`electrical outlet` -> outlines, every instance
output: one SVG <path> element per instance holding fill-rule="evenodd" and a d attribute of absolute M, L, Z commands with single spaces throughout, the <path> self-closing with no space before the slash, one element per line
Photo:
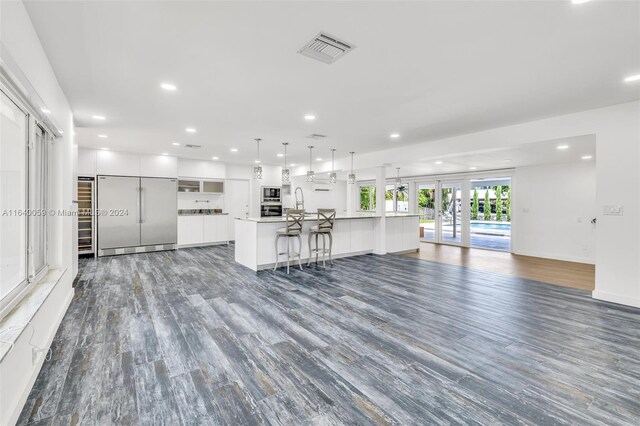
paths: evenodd
<path fill-rule="evenodd" d="M 623 214 L 623 206 L 619 205 L 605 205 L 603 209 L 603 213 L 604 215 L 615 216 L 622 216 Z"/>

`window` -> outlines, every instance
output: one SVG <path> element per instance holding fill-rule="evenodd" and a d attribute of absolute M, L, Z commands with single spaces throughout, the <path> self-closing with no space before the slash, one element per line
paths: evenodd
<path fill-rule="evenodd" d="M 400 184 L 397 188 L 395 184 L 392 185 L 386 185 L 386 192 L 385 196 L 386 202 L 386 212 L 408 212 L 409 206 L 408 184 Z"/>
<path fill-rule="evenodd" d="M 0 319 L 4 316 L 26 291 L 30 282 L 36 281 L 47 269 L 47 238 L 48 222 L 46 213 L 48 194 L 48 148 L 51 137 L 45 130 L 36 124 L 33 118 L 4 92 L 0 90 L 0 257 Z M 30 128 L 34 130 L 31 133 L 31 149 L 29 149 Z"/>
<path fill-rule="evenodd" d="M 376 207 L 376 186 L 367 184 L 368 185 L 360 185 L 358 190 L 359 196 L 359 210 L 364 211 L 375 211 Z"/>

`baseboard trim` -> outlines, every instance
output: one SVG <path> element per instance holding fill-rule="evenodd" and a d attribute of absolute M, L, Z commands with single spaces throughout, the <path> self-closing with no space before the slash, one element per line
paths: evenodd
<path fill-rule="evenodd" d="M 597 290 L 592 291 L 592 297 L 595 299 L 609 302 L 633 307 L 640 308 L 640 298 L 635 298 Z"/>
<path fill-rule="evenodd" d="M 583 258 L 571 257 L 565 256 L 551 255 L 544 253 L 532 252 L 524 251 L 512 251 L 512 254 L 516 255 L 541 258 L 552 260 L 556 260 L 568 262 L 579 263 L 584 264 L 595 265 L 595 261 L 591 259 Z"/>

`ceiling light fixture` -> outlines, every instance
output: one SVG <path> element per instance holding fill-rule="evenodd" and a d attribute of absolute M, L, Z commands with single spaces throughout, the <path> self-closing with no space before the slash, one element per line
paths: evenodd
<path fill-rule="evenodd" d="M 257 181 L 262 179 L 263 170 L 261 165 L 259 165 L 254 167 L 254 177 Z M 258 164 L 260 163 L 260 143 L 261 139 L 259 138 L 255 138 L 255 140 L 257 144 L 257 157 L 258 159 L 254 162 Z"/>
<path fill-rule="evenodd" d="M 351 158 L 351 167 L 350 172 L 348 176 L 348 184 L 355 184 L 356 182 L 356 175 L 354 174 L 353 165 L 353 157 L 355 152 L 350 152 Z"/>
<path fill-rule="evenodd" d="M 308 114 L 304 116 L 304 119 L 308 121 L 312 121 L 316 119 L 316 116 L 312 114 Z"/>
<path fill-rule="evenodd" d="M 234 152 L 238 152 L 238 149 L 236 148 L 231 148 L 230 151 L 236 153 Z"/>
<path fill-rule="evenodd" d="M 281 143 L 284 147 L 284 165 L 282 169 L 281 176 L 282 182 L 285 183 L 289 183 L 291 175 L 290 171 L 287 167 L 287 156 L 286 158 L 287 150 L 287 146 L 290 144 L 287 142 Z"/>
<path fill-rule="evenodd" d="M 312 151 L 314 147 L 312 146 L 308 146 L 310 152 L 309 153 L 309 169 L 307 172 L 307 182 L 313 182 L 314 180 L 314 172 L 312 169 Z"/>
<path fill-rule="evenodd" d="M 174 85 L 169 83 L 163 83 L 159 86 L 161 86 L 161 88 L 167 91 L 176 91 L 177 89 L 178 88 Z"/>
<path fill-rule="evenodd" d="M 316 161 L 322 161 L 322 159 L 323 158 L 320 157 L 316 158 Z"/>
<path fill-rule="evenodd" d="M 588 2 L 591 0 L 572 0 L 572 3 L 575 4 L 583 4 Z"/>
<path fill-rule="evenodd" d="M 217 160 L 220 158 L 216 156 L 214 156 L 213 155 L 212 160 Z"/>
<path fill-rule="evenodd" d="M 439 160 L 437 161 L 435 161 L 436 166 L 437 165 L 439 165 L 443 164 L 443 161 Z"/>
<path fill-rule="evenodd" d="M 592 155 L 585 155 L 580 158 L 583 160 L 589 160 L 593 158 Z"/>
<path fill-rule="evenodd" d="M 50 114 L 52 112 L 49 109 L 45 108 L 41 108 L 41 111 L 46 114 Z"/>
<path fill-rule="evenodd" d="M 98 134 L 97 136 L 100 138 L 107 138 L 108 136 L 104 134 Z"/>
<path fill-rule="evenodd" d="M 104 120 L 106 119 L 105 116 L 99 115 L 92 115 L 92 118 L 96 120 Z"/>
<path fill-rule="evenodd" d="M 331 149 L 332 155 L 332 170 L 329 176 L 329 180 L 331 184 L 335 184 L 337 181 L 337 174 L 335 171 L 334 162 L 334 158 L 336 149 Z"/>
<path fill-rule="evenodd" d="M 297 165 L 295 163 L 291 163 L 290 166 L 293 167 Z"/>
<path fill-rule="evenodd" d="M 166 153 L 162 153 L 163 156 L 167 156 L 170 154 Z"/>
<path fill-rule="evenodd" d="M 635 74 L 637 75 L 632 75 L 625 78 L 624 81 L 627 82 L 631 82 L 640 81 L 640 74 Z"/>
<path fill-rule="evenodd" d="M 173 142 L 172 145 L 176 146 L 180 146 L 180 143 L 176 142 Z"/>
<path fill-rule="evenodd" d="M 565 150 L 569 148 L 569 145 L 558 145 L 557 148 L 557 150 Z"/>
<path fill-rule="evenodd" d="M 107 147 L 102 147 L 101 150 L 109 150 L 109 148 Z"/>
<path fill-rule="evenodd" d="M 472 166 L 468 169 L 471 170 L 477 170 L 477 167 L 473 166 Z"/>
<path fill-rule="evenodd" d="M 285 155 L 284 154 L 280 153 L 277 153 L 277 157 L 281 158 Z"/>
<path fill-rule="evenodd" d="M 184 130 L 188 133 L 196 133 L 196 129 L 194 128 L 187 128 Z"/>
<path fill-rule="evenodd" d="M 391 135 L 390 133 L 390 138 L 396 139 L 400 137 L 400 134 L 396 133 L 392 133 Z"/>

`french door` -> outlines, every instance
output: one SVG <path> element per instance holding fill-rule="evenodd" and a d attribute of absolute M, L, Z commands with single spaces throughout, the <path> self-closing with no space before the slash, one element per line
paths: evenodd
<path fill-rule="evenodd" d="M 503 251 L 511 251 L 511 211 L 512 179 L 510 175 L 488 175 L 468 176 L 455 178 L 417 182 L 418 211 L 420 215 L 420 235 L 421 241 Z"/>
<path fill-rule="evenodd" d="M 420 216 L 420 236 L 422 241 L 445 244 L 463 245 L 463 214 L 462 193 L 462 181 L 437 180 L 417 183 L 418 197 L 418 209 Z"/>

